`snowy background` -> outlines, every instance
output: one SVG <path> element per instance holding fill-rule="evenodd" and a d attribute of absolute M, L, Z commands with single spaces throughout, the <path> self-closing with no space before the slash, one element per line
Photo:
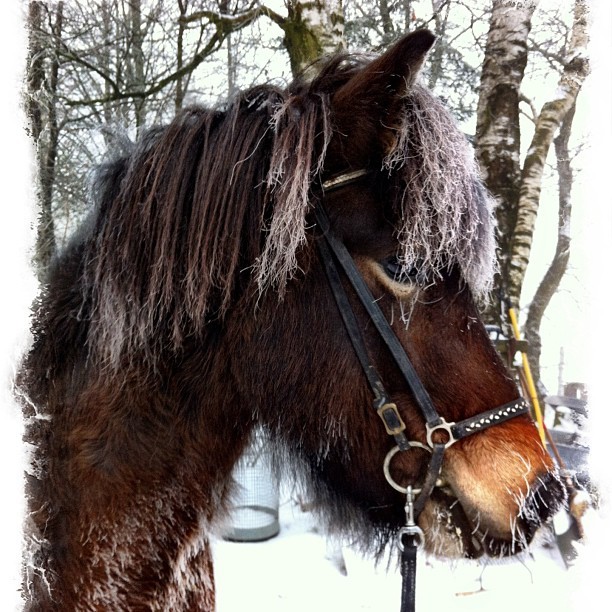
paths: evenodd
<path fill-rule="evenodd" d="M 299 505 L 286 493 L 280 506 L 280 534 L 276 537 L 263 543 L 234 543 L 219 539 L 214 541 L 215 570 L 218 593 L 218 612 L 234 612 L 245 609 L 273 612 L 362 612 L 394 611 L 399 609 L 401 578 L 396 568 L 394 556 L 390 569 L 384 561 L 376 568 L 371 559 L 364 558 L 349 547 L 343 547 L 341 557 L 336 548 L 325 540 L 312 514 L 302 512 Z M 539 545 L 533 547 L 530 553 L 509 561 L 470 562 L 462 561 L 449 564 L 422 556 L 417 562 L 417 612 L 518 612 L 572 612 L 585 610 L 587 602 L 596 602 L 596 594 L 585 592 L 589 580 L 585 580 L 583 562 L 567 570 L 556 548 Z M 591 610 L 608 609 L 595 605 Z"/>
<path fill-rule="evenodd" d="M 590 263 L 583 278 L 582 317 L 589 323 L 582 362 L 590 392 L 592 455 L 591 471 L 606 496 L 601 511 L 586 518 L 587 540 L 573 569 L 564 569 L 556 552 L 538 546 L 527 557 L 500 565 L 479 566 L 468 562 L 451 565 L 421 559 L 417 586 L 419 611 L 556 611 L 609 610 L 610 553 L 612 549 L 612 525 L 609 502 L 610 496 L 610 349 L 610 243 L 612 236 L 612 205 L 609 186 L 612 96 L 610 92 L 612 3 L 607 0 L 594 0 L 593 74 L 583 94 L 589 102 L 591 145 L 581 190 L 575 200 L 589 203 L 589 215 L 583 219 L 582 240 L 573 244 L 579 258 Z M 21 423 L 10 393 L 10 383 L 18 356 L 27 343 L 28 309 L 36 288 L 27 254 L 33 240 L 33 203 L 32 152 L 25 135 L 19 97 L 25 52 L 25 36 L 21 19 L 22 1 L 3 3 L 0 27 L 2 145 L 0 149 L 0 288 L 0 459 L 0 612 L 19 610 L 18 592 L 21 534 L 23 453 L 20 441 Z M 281 533 L 277 538 L 261 544 L 238 544 L 217 540 L 214 547 L 217 579 L 219 612 L 231 612 L 246 609 L 270 612 L 396 610 L 399 605 L 399 575 L 362 558 L 346 547 L 343 551 L 347 574 L 340 573 L 336 560 L 329 560 L 329 548 L 312 515 L 302 513 L 286 495 L 281 504 Z"/>

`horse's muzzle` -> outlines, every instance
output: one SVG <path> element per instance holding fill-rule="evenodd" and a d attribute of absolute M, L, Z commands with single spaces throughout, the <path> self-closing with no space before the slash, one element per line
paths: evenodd
<path fill-rule="evenodd" d="M 557 473 L 549 472 L 543 477 L 538 478 L 536 487 L 532 488 L 521 510 L 519 517 L 522 522 L 521 528 L 530 542 L 539 527 L 553 517 L 567 502 L 567 490 Z"/>
<path fill-rule="evenodd" d="M 506 535 L 496 534 L 494 536 L 478 516 L 472 516 L 463 507 L 449 486 L 435 489 L 431 499 L 433 510 L 423 513 L 429 517 L 423 517 L 428 523 L 425 527 L 425 532 L 430 534 L 431 539 L 426 545 L 430 552 L 445 557 L 461 557 L 473 559 L 486 555 L 493 557 L 504 557 L 519 553 L 526 549 L 538 529 L 555 515 L 566 504 L 567 495 L 565 487 L 556 473 L 549 473 L 538 478 L 521 504 L 516 518 L 512 520 Z"/>
<path fill-rule="evenodd" d="M 567 502 L 567 490 L 559 476 L 556 472 L 548 472 L 543 476 L 537 478 L 536 483 L 530 490 L 521 508 L 514 527 L 511 540 L 507 541 L 493 538 L 483 538 L 487 554 L 491 556 L 507 556 L 519 553 L 525 550 L 534 537 L 539 528 L 549 521 Z"/>

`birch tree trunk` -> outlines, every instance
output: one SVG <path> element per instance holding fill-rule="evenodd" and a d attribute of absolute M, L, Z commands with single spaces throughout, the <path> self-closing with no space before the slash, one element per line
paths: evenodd
<path fill-rule="evenodd" d="M 106 72 L 110 74 L 112 70 L 111 51 L 113 44 L 112 36 L 113 36 L 112 20 L 113 8 L 117 9 L 109 4 L 108 0 L 101 3 L 100 8 L 103 44 L 100 53 L 100 62 Z M 108 101 L 102 105 L 102 112 L 104 119 L 106 125 L 110 125 L 113 118 L 112 106 Z M 104 80 L 103 85 L 105 97 L 109 97 L 112 92 L 109 80 Z"/>
<path fill-rule="evenodd" d="M 131 78 L 132 82 L 130 87 L 136 92 L 144 92 L 146 88 L 145 75 L 145 60 L 143 47 L 144 35 L 142 21 L 143 16 L 142 11 L 141 0 L 130 0 L 129 8 L 130 42 Z M 134 103 L 135 119 L 136 127 L 139 134 L 145 124 L 146 112 L 145 98 L 138 95 L 133 98 Z"/>
<path fill-rule="evenodd" d="M 56 250 L 55 226 L 53 212 L 53 191 L 55 179 L 58 150 L 59 128 L 57 112 L 57 94 L 59 70 L 59 61 L 57 53 L 62 33 L 64 4 L 61 0 L 57 5 L 50 24 L 52 48 L 44 48 L 42 42 L 43 22 L 47 14 L 47 8 L 42 2 L 31 2 L 29 6 L 29 23 L 30 33 L 27 84 L 27 103 L 32 136 L 36 144 L 36 158 L 38 169 L 38 185 L 37 193 L 39 209 L 35 259 L 39 275 L 43 275 Z"/>
<path fill-rule="evenodd" d="M 529 308 L 525 326 L 525 335 L 529 339 L 528 348 L 528 356 L 533 376 L 536 380 L 540 380 L 540 369 L 541 343 L 540 328 L 543 316 L 552 298 L 558 289 L 569 263 L 571 237 L 570 233 L 571 211 L 571 194 L 573 179 L 569 150 L 569 141 L 575 109 L 574 104 L 566 115 L 554 143 L 557 166 L 559 195 L 557 243 L 554 256 L 550 265 L 537 289 Z"/>
<path fill-rule="evenodd" d="M 185 0 L 178 0 L 177 3 L 179 10 L 178 28 L 176 42 L 176 65 L 178 71 L 184 66 L 184 38 L 186 27 L 184 20 L 187 10 L 187 6 Z M 176 114 L 182 107 L 185 94 L 185 90 L 182 76 L 176 79 L 174 102 L 174 107 Z"/>
<path fill-rule="evenodd" d="M 497 279 L 492 303 L 485 315 L 490 322 L 501 324 L 501 289 L 514 307 L 518 307 L 523 283 L 529 260 L 540 195 L 544 165 L 554 136 L 565 116 L 574 103 L 581 86 L 589 71 L 588 60 L 585 53 L 588 40 L 586 0 L 575 0 L 571 39 L 558 85 L 549 102 L 545 103 L 535 121 L 535 131 L 522 168 L 520 158 L 520 131 L 519 116 L 520 90 L 528 55 L 528 39 L 535 2 L 515 3 L 511 5 L 503 0 L 494 0 L 490 27 L 485 53 L 477 115 L 476 144 L 477 154 L 487 187 L 498 201 L 497 211 L 500 273 Z"/>
<path fill-rule="evenodd" d="M 444 39 L 446 32 L 448 22 L 450 7 L 450 2 L 446 3 L 436 0 L 432 0 L 432 5 L 433 19 L 435 26 L 434 32 L 439 41 Z M 430 69 L 429 74 L 428 85 L 430 89 L 434 90 L 438 80 L 441 75 L 445 50 L 444 45 L 440 44 L 435 44 L 428 57 L 428 62 Z"/>
<path fill-rule="evenodd" d="M 528 57 L 528 38 L 531 28 L 531 19 L 536 6 L 536 2 L 515 3 L 511 5 L 503 0 L 494 0 L 481 75 L 480 90 L 477 111 L 476 140 L 476 152 L 486 186 L 498 202 L 497 214 L 500 276 L 496 279 L 495 295 L 486 317 L 493 323 L 501 324 L 501 309 L 498 296 L 501 288 L 506 287 L 510 256 L 510 244 L 517 218 L 521 179 L 519 106 L 520 92 Z"/>
<path fill-rule="evenodd" d="M 344 33 L 344 18 L 342 0 L 317 0 L 311 1 L 287 0 L 288 15 L 286 19 L 279 23 L 284 32 L 284 43 L 289 55 L 292 72 L 295 76 L 303 71 L 313 62 L 323 56 L 337 53 L 345 48 Z"/>
<path fill-rule="evenodd" d="M 588 41 L 588 9 L 586 0 L 574 0 L 574 16 L 570 43 L 564 65 L 554 97 L 544 105 L 536 121 L 535 130 L 523 167 L 521 178 L 517 217 L 510 244 L 508 275 L 508 296 L 514 304 L 518 304 L 525 275 L 530 259 L 534 228 L 539 204 L 544 166 L 553 139 L 567 113 L 574 105 L 581 87 L 589 72 L 589 63 L 586 53 Z"/>

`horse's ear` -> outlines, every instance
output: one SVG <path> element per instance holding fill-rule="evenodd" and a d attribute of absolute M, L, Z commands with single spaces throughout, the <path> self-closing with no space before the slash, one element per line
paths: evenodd
<path fill-rule="evenodd" d="M 369 141 L 369 147 L 377 134 L 386 153 L 394 140 L 389 132 L 401 124 L 403 104 L 402 100 L 412 86 L 429 50 L 435 41 L 435 37 L 429 30 L 421 29 L 408 34 L 398 41 L 383 54 L 366 66 L 337 91 L 333 98 L 335 121 L 340 133 L 356 136 L 355 130 L 364 132 L 360 140 Z M 382 131 L 381 126 L 391 129 Z"/>

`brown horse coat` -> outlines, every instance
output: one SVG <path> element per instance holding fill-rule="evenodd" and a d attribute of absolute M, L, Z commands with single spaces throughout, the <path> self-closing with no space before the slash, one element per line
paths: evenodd
<path fill-rule="evenodd" d="M 29 503 L 24 583 L 29 610 L 214 610 L 214 582 L 208 536 L 232 497 L 231 471 L 255 426 L 265 428 L 276 448 L 279 466 L 289 466 L 304 479 L 328 525 L 379 551 L 403 522 L 403 499 L 384 480 L 381 467 L 390 443 L 371 405 L 370 393 L 342 325 L 313 245 L 318 233 L 311 213 L 322 181 L 343 172 L 367 168 L 367 177 L 325 197 L 334 233 L 345 243 L 441 414 L 448 420 L 462 419 L 519 397 L 517 389 L 489 342 L 472 297 L 488 288 L 494 256 L 492 213 L 467 143 L 441 104 L 414 80 L 434 37 L 423 30 L 407 36 L 374 61 L 333 58 L 311 83 L 295 82 L 286 91 L 266 86 L 240 93 L 225 109 L 188 108 L 167 127 L 152 130 L 131 150 L 100 168 L 93 186 L 95 204 L 90 217 L 54 264 L 35 308 L 34 343 L 18 377 L 26 424 L 26 441 L 35 448 L 27 488 Z M 419 518 L 429 549 L 443 555 L 507 554 L 521 548 L 563 495 L 531 420 L 521 417 L 453 445 L 443 467 L 447 487 L 436 492 Z M 410 394 L 357 302 L 353 302 L 370 354 L 402 414 L 410 438 L 424 442 L 423 423 Z M 393 468 L 399 481 L 419 482 L 426 458 L 413 451 L 400 457 Z M 403 273 L 400 280 L 384 266 L 391 260 Z"/>

